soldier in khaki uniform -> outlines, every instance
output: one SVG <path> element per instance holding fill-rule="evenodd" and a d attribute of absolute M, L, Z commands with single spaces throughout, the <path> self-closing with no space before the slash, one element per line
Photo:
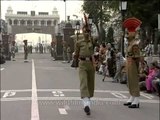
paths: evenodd
<path fill-rule="evenodd" d="M 130 97 L 126 103 L 124 103 L 124 105 L 129 107 L 130 108 L 139 108 L 139 98 L 140 94 L 139 85 L 139 76 L 138 78 L 139 70 L 139 64 L 141 56 L 140 55 L 140 49 L 138 44 L 136 40 L 135 41 L 136 32 L 136 28 L 141 25 L 141 21 L 135 18 L 129 18 L 125 20 L 123 24 L 126 29 L 127 27 L 128 33 L 128 40 L 127 57 L 127 62 L 126 67 L 127 73 L 128 85 L 129 89 Z"/>
<path fill-rule="evenodd" d="M 15 45 L 15 41 L 12 41 L 11 52 L 12 60 L 15 61 L 15 54 L 16 50 Z"/>
<path fill-rule="evenodd" d="M 95 83 L 94 85 L 95 79 L 95 73 L 94 60 L 93 56 L 94 52 L 94 46 L 90 36 L 90 31 L 87 26 L 88 25 L 84 25 L 84 27 L 82 29 L 84 38 L 80 40 L 77 41 L 75 47 L 75 59 L 79 59 L 79 68 L 80 86 L 80 90 L 81 96 L 84 106 L 84 110 L 88 116 L 89 114 L 90 116 L 90 98 L 94 96 L 94 89 Z"/>
<path fill-rule="evenodd" d="M 53 61 L 56 60 L 56 44 L 53 40 L 51 43 L 51 57 L 53 57 Z"/>
<path fill-rule="evenodd" d="M 24 62 L 27 62 L 28 54 L 28 49 L 27 40 L 22 41 L 24 42 Z"/>

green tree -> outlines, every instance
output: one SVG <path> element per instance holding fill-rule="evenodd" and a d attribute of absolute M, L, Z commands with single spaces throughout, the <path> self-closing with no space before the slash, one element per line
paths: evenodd
<path fill-rule="evenodd" d="M 82 6 L 82 10 L 86 13 L 87 13 L 93 17 L 93 22 L 95 25 L 97 29 L 98 33 L 99 39 L 101 42 L 105 40 L 105 31 L 103 27 L 103 25 L 107 22 L 109 22 L 111 15 L 111 11 L 113 11 L 117 10 L 118 2 L 116 1 L 111 1 L 103 0 L 99 1 L 91 0 L 84 0 L 84 4 Z"/>
<path fill-rule="evenodd" d="M 107 43 L 113 43 L 114 42 L 114 38 L 113 37 L 114 31 L 112 27 L 109 27 L 108 30 L 107 37 L 106 41 L 107 39 Z"/>
<path fill-rule="evenodd" d="M 153 37 L 154 33 L 154 29 L 157 28 L 158 28 L 158 10 L 160 10 L 160 0 L 151 0 L 153 1 L 147 0 L 135 0 L 131 1 L 128 1 L 127 16 L 128 17 L 134 17 L 132 16 L 136 17 L 142 21 L 141 29 L 142 33 L 142 39 L 143 41 L 142 42 L 145 43 L 152 42 L 150 41 L 155 39 Z M 144 41 L 144 40 L 148 40 L 146 41 Z M 144 43 L 143 45 L 145 45 Z"/>

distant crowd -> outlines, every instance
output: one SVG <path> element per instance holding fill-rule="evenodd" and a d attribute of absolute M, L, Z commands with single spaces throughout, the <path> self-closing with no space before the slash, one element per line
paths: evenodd
<path fill-rule="evenodd" d="M 96 63 L 96 73 L 104 76 L 102 80 L 103 81 L 107 80 L 106 76 L 112 78 L 112 82 L 115 83 L 127 84 L 126 64 L 126 58 L 122 56 L 122 55 L 119 49 L 115 49 L 115 48 L 113 45 L 109 44 L 102 43 L 102 44 L 96 46 L 94 51 L 94 55 Z M 144 58 L 143 62 L 140 62 L 138 72 L 139 70 L 139 86 L 141 91 L 145 91 L 147 93 L 154 93 L 160 96 L 160 65 L 158 65 L 158 61 L 151 61 L 149 64 Z"/>

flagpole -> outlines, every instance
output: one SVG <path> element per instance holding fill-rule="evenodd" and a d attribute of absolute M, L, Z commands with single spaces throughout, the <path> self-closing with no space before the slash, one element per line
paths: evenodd
<path fill-rule="evenodd" d="M 66 0 L 64 0 L 65 4 L 65 23 L 66 21 Z"/>

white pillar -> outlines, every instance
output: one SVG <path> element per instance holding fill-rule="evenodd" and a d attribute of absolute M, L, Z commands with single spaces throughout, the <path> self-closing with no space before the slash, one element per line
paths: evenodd
<path fill-rule="evenodd" d="M 20 26 L 20 20 L 18 20 L 18 26 Z"/>
<path fill-rule="evenodd" d="M 45 20 L 45 26 L 47 26 L 47 20 Z"/>
<path fill-rule="evenodd" d="M 30 20 L 32 21 L 32 26 L 34 26 L 34 20 Z"/>
<path fill-rule="evenodd" d="M 39 20 L 38 23 L 39 26 L 41 26 L 41 20 Z"/>
<path fill-rule="evenodd" d="M 25 20 L 25 24 L 27 27 L 27 20 Z"/>

